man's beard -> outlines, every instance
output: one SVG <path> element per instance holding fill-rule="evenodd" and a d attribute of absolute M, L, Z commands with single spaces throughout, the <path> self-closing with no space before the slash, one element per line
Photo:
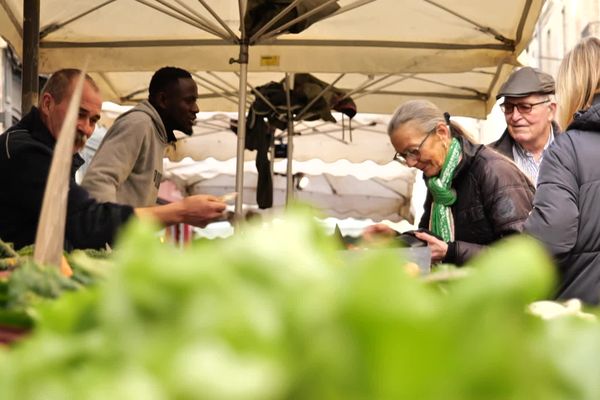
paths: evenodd
<path fill-rule="evenodd" d="M 187 135 L 187 136 L 191 136 L 193 133 L 193 127 L 186 127 L 179 123 L 174 118 L 170 117 L 168 117 L 165 126 L 166 129 L 169 137 L 172 132 L 176 130 L 181 132 Z"/>
<path fill-rule="evenodd" d="M 76 132 L 74 142 L 74 147 L 77 152 L 82 150 L 84 148 L 88 138 L 87 137 L 83 132 L 77 131 Z"/>

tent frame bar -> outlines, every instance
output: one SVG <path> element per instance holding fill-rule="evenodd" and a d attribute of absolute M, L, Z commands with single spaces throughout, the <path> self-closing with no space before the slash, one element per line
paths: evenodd
<path fill-rule="evenodd" d="M 93 7 L 88 10 L 81 13 L 63 22 L 50 24 L 45 27 L 41 28 L 39 34 L 41 39 L 54 32 L 75 21 L 113 2 L 117 0 L 108 0 L 103 3 Z"/>
<path fill-rule="evenodd" d="M 21 39 L 23 39 L 23 29 L 19 23 L 19 22 L 13 11 L 11 9 L 7 3 L 6 0 L 0 0 L 0 8 L 4 10 L 5 11 L 15 30 L 18 34 Z"/>
<path fill-rule="evenodd" d="M 205 88 L 215 94 L 227 100 L 232 102 L 237 105 L 239 101 L 235 100 L 235 96 L 231 96 L 227 95 L 227 89 L 221 86 L 194 72 L 192 75 L 201 82 L 195 82 L 199 85 Z M 214 89 L 209 85 L 212 85 L 223 92 L 221 93 Z"/>
<path fill-rule="evenodd" d="M 225 92 L 221 93 L 218 92 L 207 84 L 203 82 L 200 82 L 196 81 L 197 85 L 204 88 L 209 91 L 221 98 L 230 102 L 236 105 L 239 105 L 239 102 L 235 100 L 235 98 L 236 97 L 227 95 Z"/>
<path fill-rule="evenodd" d="M 366 80 L 361 84 L 355 88 L 346 93 L 340 100 L 340 101 L 344 100 L 349 97 L 358 92 L 360 92 L 392 76 L 394 76 L 394 74 L 387 74 L 374 80 L 374 78 L 372 75 L 368 76 Z"/>
<path fill-rule="evenodd" d="M 297 115 L 295 119 L 297 121 L 301 119 L 306 113 L 310 108 L 312 106 L 320 99 L 322 98 L 324 94 L 330 90 L 337 82 L 345 76 L 345 73 L 342 73 L 332 82 L 326 87 L 302 109 Z M 287 79 L 287 75 L 286 73 L 286 77 Z M 288 107 L 290 107 L 289 104 Z"/>
<path fill-rule="evenodd" d="M 321 21 L 341 14 L 359 7 L 361 7 L 372 2 L 377 1 L 375 0 L 357 0 L 355 2 L 343 7 L 339 9 L 335 12 L 328 16 L 322 19 Z"/>
<path fill-rule="evenodd" d="M 336 47 L 369 47 L 418 50 L 422 49 L 429 50 L 482 50 L 513 51 L 514 47 L 498 43 L 466 44 L 439 43 L 433 42 L 426 43 L 420 42 L 399 42 L 364 40 L 351 41 L 339 40 L 274 40 L 263 44 L 271 46 L 304 46 L 309 47 L 314 45 Z M 40 43 L 40 47 L 45 49 L 64 48 L 116 48 L 139 47 L 147 48 L 162 47 L 172 47 L 179 46 L 183 47 L 200 46 L 224 46 L 223 40 L 215 39 L 179 39 L 175 40 L 156 40 L 152 41 L 138 40 L 115 41 L 105 42 L 79 42 L 57 41 L 45 41 Z"/>
<path fill-rule="evenodd" d="M 179 9 L 165 0 L 155 0 L 155 1 L 172 10 L 176 13 L 196 23 L 200 26 L 205 30 L 211 32 L 216 35 L 223 38 L 224 40 L 228 40 L 228 34 L 223 30 L 209 21 L 194 12 L 190 11 L 189 7 L 185 7 L 179 1 L 178 4 L 186 10 Z M 234 36 L 233 40 L 238 39 Z"/>
<path fill-rule="evenodd" d="M 277 110 L 276 106 L 272 104 L 272 102 L 266 98 L 263 94 L 249 83 L 247 83 L 247 86 L 255 96 L 257 96 L 267 104 L 272 111 L 279 115 L 282 113 L 280 110 Z"/>
<path fill-rule="evenodd" d="M 224 21 L 205 1 L 206 0 L 198 0 L 204 7 L 226 31 L 234 42 L 239 43 L 240 38 L 237 37 L 237 36 L 231 29 Z M 209 22 L 208 20 L 207 23 Z"/>
<path fill-rule="evenodd" d="M 121 98 L 121 93 L 119 93 L 119 92 L 113 84 L 112 82 L 106 74 L 106 73 L 101 72 L 97 74 L 100 76 L 100 77 L 106 84 L 109 88 L 114 94 L 116 98 Z"/>
<path fill-rule="evenodd" d="M 179 5 L 195 16 L 195 18 L 198 22 L 202 22 L 216 31 L 219 31 L 220 28 L 212 23 L 210 20 L 203 16 L 184 2 L 181 0 L 175 0 Z M 237 42 L 237 38 L 234 34 L 232 38 L 232 39 Z"/>
<path fill-rule="evenodd" d="M 328 0 L 311 10 L 303 14 L 283 25 L 265 34 L 257 39 L 257 43 L 261 41 L 270 39 L 277 36 L 281 34 L 288 28 L 299 22 L 301 22 L 307 19 L 312 15 L 318 12 L 322 9 L 333 3 L 339 0 Z"/>
<path fill-rule="evenodd" d="M 255 44 L 258 39 L 270 28 L 285 15 L 295 7 L 299 3 L 304 0 L 295 0 L 286 7 L 286 8 L 281 11 L 274 17 L 259 29 L 250 39 L 250 43 L 251 45 Z"/>
<path fill-rule="evenodd" d="M 443 10 L 456 17 L 476 27 L 480 32 L 493 36 L 497 40 L 513 47 L 513 49 L 515 45 L 515 41 L 507 38 L 497 31 L 489 27 L 484 26 L 454 11 L 444 6 L 437 3 L 432 0 L 423 0 L 426 2 L 438 8 Z"/>
<path fill-rule="evenodd" d="M 194 19 L 189 18 L 185 15 L 177 15 L 177 13 L 172 12 L 168 10 L 162 8 L 157 5 L 153 4 L 146 0 L 134 0 L 137 2 L 147 6 L 148 7 L 155 9 L 155 10 L 194 27 L 214 35 L 222 39 L 227 41 L 229 40 L 228 36 L 223 33 L 214 31 L 205 26 Z"/>
<path fill-rule="evenodd" d="M 399 78 L 386 83 L 377 87 L 377 88 L 366 90 L 366 88 L 364 88 L 358 92 L 358 94 L 353 98 L 355 99 L 359 99 L 357 98 L 363 97 L 369 94 L 375 93 L 384 88 L 414 77 L 415 74 L 399 74 Z M 374 85 L 369 85 L 369 87 L 373 86 Z"/>

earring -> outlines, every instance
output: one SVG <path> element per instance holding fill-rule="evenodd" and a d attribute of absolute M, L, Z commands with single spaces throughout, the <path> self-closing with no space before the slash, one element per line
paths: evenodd
<path fill-rule="evenodd" d="M 448 146 L 446 142 L 444 142 L 446 141 L 442 142 L 442 144 L 445 150 L 448 150 Z"/>

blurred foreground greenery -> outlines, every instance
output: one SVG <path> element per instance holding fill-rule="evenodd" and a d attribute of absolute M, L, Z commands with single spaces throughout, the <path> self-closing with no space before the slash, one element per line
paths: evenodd
<path fill-rule="evenodd" d="M 252 227 L 229 239 L 199 244 L 183 251 L 158 243 L 153 227 L 138 223 L 129 226 L 111 260 L 114 265 L 101 283 L 82 290 L 63 293 L 60 298 L 37 308 L 40 317 L 33 333 L 15 346 L 0 351 L 0 391 L 2 399 L 205 399 L 209 400 L 250 399 L 437 399 L 444 400 L 493 399 L 600 399 L 600 325 L 571 317 L 546 322 L 525 312 L 526 304 L 548 296 L 554 281 L 551 263 L 537 243 L 525 237 L 508 239 L 472 262 L 470 275 L 442 287 L 407 275 L 396 253 L 383 251 L 364 252 L 358 257 L 345 257 L 331 238 L 327 237 L 308 214 L 295 213 L 265 228 Z"/>

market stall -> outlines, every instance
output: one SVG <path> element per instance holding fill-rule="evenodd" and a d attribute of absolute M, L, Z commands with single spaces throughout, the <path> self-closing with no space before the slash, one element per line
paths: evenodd
<path fill-rule="evenodd" d="M 248 73 L 303 72 L 336 74 L 335 78 L 323 77 L 327 82 L 348 77 L 341 87 L 365 98 L 364 112 L 389 112 L 403 99 L 420 96 L 429 97 L 453 114 L 485 116 L 491 107 L 496 89 L 517 62 L 517 57 L 527 44 L 542 6 L 542 0 L 516 0 L 511 3 L 490 1 L 477 3 L 476 7 L 469 1 L 396 1 L 392 0 L 364 1 L 318 1 L 314 2 L 290 1 L 272 14 L 273 18 L 257 25 L 247 14 L 257 2 L 215 2 L 201 1 L 192 5 L 177 1 L 138 1 L 134 2 L 96 1 L 69 3 L 54 0 L 42 2 L 38 15 L 40 32 L 39 53 L 40 72 L 50 72 L 62 67 L 77 65 L 86 57 L 93 59 L 89 69 L 101 83 L 107 98 L 131 99 L 145 90 L 146 78 L 143 86 L 131 75 L 140 71 L 152 71 L 177 59 L 177 65 L 206 75 L 211 71 L 240 73 L 227 76 L 209 76 L 211 97 L 222 97 L 215 83 L 237 107 L 242 122 L 246 108 Z M 21 31 L 31 35 L 30 29 L 20 23 L 23 9 L 20 1 L 8 0 L 2 3 L 0 34 L 6 37 L 20 55 L 24 54 Z M 245 124 L 240 124 L 237 146 L 238 163 L 236 188 L 241 192 Z M 290 135 L 289 152 L 293 153 L 293 141 Z M 35 10 L 28 18 L 36 20 Z M 236 204 L 241 211 L 242 197 Z M 292 178 L 288 172 L 288 188 Z"/>

